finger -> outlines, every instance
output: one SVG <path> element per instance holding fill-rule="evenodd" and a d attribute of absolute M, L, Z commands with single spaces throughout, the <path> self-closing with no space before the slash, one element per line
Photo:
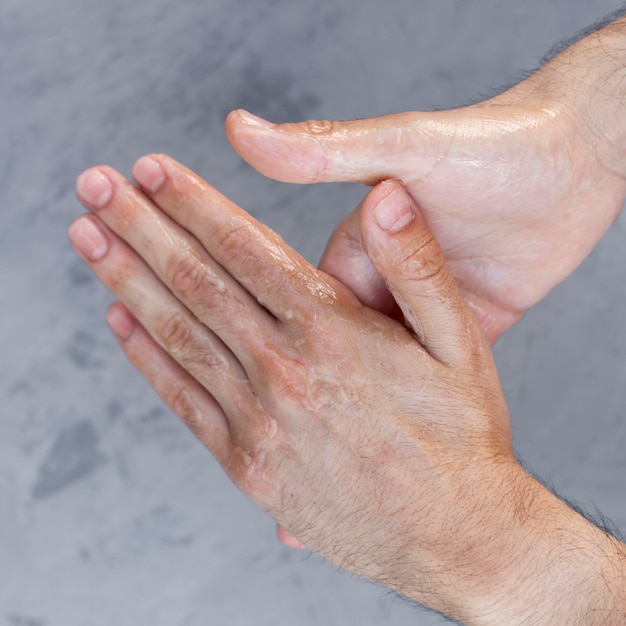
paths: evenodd
<path fill-rule="evenodd" d="M 89 170 L 80 176 L 77 182 L 77 194 L 86 207 L 92 209 L 102 221 L 137 253 L 166 287 L 201 321 L 221 339 L 239 359 L 252 377 L 256 361 L 254 357 L 256 350 L 262 349 L 264 343 L 271 341 L 276 331 L 275 321 L 241 285 L 210 256 L 199 242 L 166 215 L 122 176 L 110 168 L 102 167 Z M 132 287 L 141 291 L 142 286 L 135 280 Z"/>
<path fill-rule="evenodd" d="M 306 549 L 306 546 L 297 539 L 292 535 L 281 525 L 277 525 L 277 536 L 280 542 L 287 547 L 294 549 Z"/>
<path fill-rule="evenodd" d="M 335 291 L 313 267 L 271 230 L 258 222 L 185 167 L 164 155 L 151 155 L 138 160 L 133 169 L 133 175 L 144 191 L 160 209 L 197 238 L 209 254 L 237 281 L 279 320 L 287 322 L 314 314 L 316 305 L 335 301 Z"/>
<path fill-rule="evenodd" d="M 360 219 L 361 205 L 343 220 L 335 229 L 326 247 L 319 264 L 319 269 L 337 279 L 351 290 L 357 297 L 361 303 L 368 307 L 388 315 L 392 314 L 398 306 L 388 290 L 384 280 L 372 264 L 363 247 L 361 236 Z"/>
<path fill-rule="evenodd" d="M 333 181 L 360 182 L 372 185 L 389 178 L 421 177 L 432 165 L 433 159 L 428 150 L 430 133 L 428 123 L 420 113 L 404 113 L 369 119 L 337 122 L 317 121 L 283 124 L 272 124 L 241 109 L 229 113 L 225 126 L 228 139 L 239 155 L 263 175 L 285 182 L 300 183 L 329 182 Z"/>
<path fill-rule="evenodd" d="M 249 393 L 248 380 L 245 371 L 230 350 L 187 309 L 181 304 L 128 245 L 116 236 L 95 216 L 87 215 L 77 219 L 70 227 L 69 236 L 74 247 L 99 279 L 121 300 L 153 338 L 155 342 L 210 393 L 227 413 L 237 416 Z"/>
<path fill-rule="evenodd" d="M 464 357 L 474 344 L 471 340 L 476 333 L 483 335 L 478 323 L 464 303 L 456 283 L 447 268 L 442 251 L 411 197 L 398 181 L 387 181 L 374 188 L 364 201 L 361 219 L 361 227 L 364 246 L 373 264 L 386 281 L 407 322 L 423 346 L 434 358 L 449 365 Z"/>
<path fill-rule="evenodd" d="M 107 319 L 112 330 L 126 355 L 135 368 L 142 374 L 169 408 L 179 417 L 200 441 L 207 447 L 220 463 L 225 464 L 231 453 L 231 448 L 227 419 L 220 405 L 208 391 L 164 350 L 160 347 L 124 305 L 118 302 L 111 306 L 107 314 Z"/>

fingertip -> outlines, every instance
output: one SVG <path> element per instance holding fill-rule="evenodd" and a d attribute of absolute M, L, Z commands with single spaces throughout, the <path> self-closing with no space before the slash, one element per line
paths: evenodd
<path fill-rule="evenodd" d="M 372 210 L 372 219 L 379 228 L 389 235 L 396 235 L 405 229 L 415 218 L 415 205 L 411 198 L 400 184 L 393 182 L 382 185 L 386 193 L 376 204 Z"/>
<path fill-rule="evenodd" d="M 297 550 L 301 550 L 306 549 L 306 546 L 292 535 L 283 527 L 281 525 L 277 525 L 277 536 L 280 542 L 287 547 L 293 549 Z"/>
<path fill-rule="evenodd" d="M 244 109 L 234 109 L 226 116 L 224 124 L 225 133 L 228 140 L 237 152 L 240 138 L 252 133 L 252 137 L 256 131 L 269 129 L 274 126 L 272 123 L 249 112 Z"/>
<path fill-rule="evenodd" d="M 392 177 L 388 177 L 376 183 L 371 189 L 364 200 L 364 206 L 367 211 L 371 211 L 379 204 L 396 191 L 404 191 L 408 196 L 408 192 L 400 179 Z M 412 199 L 410 195 L 408 197 Z"/>
<path fill-rule="evenodd" d="M 389 282 L 390 276 L 411 281 L 429 281 L 437 275 L 449 276 L 442 250 L 426 221 L 421 214 L 418 205 L 400 181 L 388 180 L 378 185 L 370 194 L 362 219 L 361 230 L 364 247 L 374 266 Z"/>
<path fill-rule="evenodd" d="M 229 114 L 229 117 L 233 116 L 234 119 L 240 123 L 253 128 L 269 128 L 273 126 L 273 124 L 267 120 L 251 113 L 244 109 L 236 109 Z"/>
<path fill-rule="evenodd" d="M 109 243 L 106 231 L 106 227 L 93 215 L 86 214 L 79 217 L 71 224 L 68 230 L 68 237 L 75 250 L 87 260 L 92 262 L 96 262 L 103 258 L 109 248 Z"/>
<path fill-rule="evenodd" d="M 419 216 L 419 210 L 415 202 L 400 180 L 394 179 L 386 179 L 375 186 L 364 199 L 361 215 L 361 234 L 364 246 L 383 237 L 385 239 L 401 233 Z"/>
<path fill-rule="evenodd" d="M 156 193 L 162 186 L 165 181 L 166 177 L 165 171 L 158 158 L 159 155 L 147 155 L 138 159 L 135 163 L 132 169 L 132 175 L 134 179 L 142 188 L 151 193 Z"/>
<path fill-rule="evenodd" d="M 109 308 L 106 315 L 107 321 L 112 331 L 119 341 L 126 341 L 131 335 L 136 325 L 136 319 L 124 304 L 120 302 L 114 302 Z"/>
<path fill-rule="evenodd" d="M 111 200 L 113 193 L 113 184 L 110 177 L 105 173 L 108 168 L 102 166 L 91 168 L 80 174 L 77 179 L 75 188 L 78 199 L 88 208 L 97 209 L 103 208 Z"/>

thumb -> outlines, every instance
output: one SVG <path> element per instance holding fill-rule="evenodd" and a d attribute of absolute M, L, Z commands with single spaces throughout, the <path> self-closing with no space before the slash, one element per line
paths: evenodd
<path fill-rule="evenodd" d="M 417 150 L 424 146 L 427 136 L 418 123 L 423 113 L 404 113 L 369 119 L 337 122 L 309 121 L 299 123 L 273 124 L 242 110 L 235 110 L 228 115 L 225 125 L 226 135 L 233 148 L 247 162 L 264 175 L 284 182 L 297 183 L 331 182 L 336 181 L 375 184 L 384 179 L 420 175 L 420 159 Z M 428 164 L 422 163 L 424 173 L 428 171 Z"/>
<path fill-rule="evenodd" d="M 398 181 L 387 181 L 380 184 L 370 192 L 364 201 L 361 214 L 361 229 L 364 248 L 375 268 L 385 280 L 388 288 L 404 315 L 407 325 L 411 327 L 423 347 L 437 360 L 450 365 L 464 358 L 468 351 L 475 349 L 475 338 L 486 344 L 486 340 L 476 319 L 465 304 L 455 281 L 448 269 L 441 249 L 410 195 Z"/>

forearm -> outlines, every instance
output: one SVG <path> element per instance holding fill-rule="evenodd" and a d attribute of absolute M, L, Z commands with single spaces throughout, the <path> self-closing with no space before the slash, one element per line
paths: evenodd
<path fill-rule="evenodd" d="M 626 621 L 626 581 L 624 574 L 626 559 L 625 546 L 589 522 L 539 484 L 536 496 L 523 524 L 516 529 L 527 536 L 520 541 L 521 553 L 513 549 L 519 560 L 513 577 L 502 577 L 507 581 L 498 595 L 493 612 L 484 619 L 478 619 L 475 624 L 566 624 L 574 626 L 600 626 L 623 625 Z"/>
<path fill-rule="evenodd" d="M 484 503 L 483 526 L 475 532 L 474 541 L 465 540 L 459 550 L 450 549 L 450 562 L 445 564 L 445 581 L 437 583 L 441 596 L 429 602 L 436 609 L 459 620 L 468 626 L 533 625 L 609 626 L 626 624 L 626 546 L 589 522 L 522 470 L 518 468 L 499 486 L 490 483 L 488 499 Z M 494 514 L 489 514 L 490 502 Z"/>

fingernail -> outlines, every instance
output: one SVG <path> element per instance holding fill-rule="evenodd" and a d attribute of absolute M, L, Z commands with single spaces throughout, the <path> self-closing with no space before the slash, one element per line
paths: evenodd
<path fill-rule="evenodd" d="M 373 213 L 373 217 L 375 221 L 381 229 L 391 234 L 396 234 L 406 227 L 414 218 L 414 213 L 404 193 L 399 193 L 400 190 L 395 189 L 382 199 L 374 209 Z"/>
<path fill-rule="evenodd" d="M 95 208 L 101 208 L 105 206 L 111 198 L 113 191 L 113 187 L 108 177 L 98 170 L 88 170 L 78 177 L 76 185 L 77 194 L 83 202 Z"/>
<path fill-rule="evenodd" d="M 237 111 L 243 123 L 251 126 L 264 127 L 266 128 L 274 125 L 271 122 L 252 114 L 246 110 L 240 109 Z"/>
<path fill-rule="evenodd" d="M 92 261 L 97 261 L 103 257 L 107 251 L 108 247 L 108 243 L 106 237 L 100 227 L 95 223 L 94 219 L 87 217 L 82 217 L 75 221 L 70 227 L 68 234 L 73 245 L 88 259 Z"/>
<path fill-rule="evenodd" d="M 107 313 L 107 321 L 113 333 L 121 340 L 126 340 L 131 334 L 134 328 L 134 320 L 126 310 L 118 305 L 111 307 Z"/>
<path fill-rule="evenodd" d="M 132 172 L 134 178 L 143 188 L 152 193 L 156 193 L 165 181 L 166 177 L 162 165 L 157 161 L 150 157 L 142 157 L 134 165 Z"/>

